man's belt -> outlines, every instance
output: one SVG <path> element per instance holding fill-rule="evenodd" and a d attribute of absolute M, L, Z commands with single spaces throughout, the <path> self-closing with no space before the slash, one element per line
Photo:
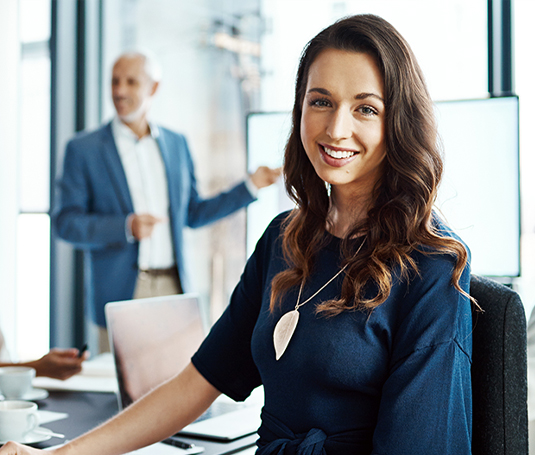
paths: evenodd
<path fill-rule="evenodd" d="M 141 275 L 158 277 L 156 276 L 176 276 L 178 275 L 178 271 L 176 266 L 160 269 L 140 269 L 139 272 Z"/>

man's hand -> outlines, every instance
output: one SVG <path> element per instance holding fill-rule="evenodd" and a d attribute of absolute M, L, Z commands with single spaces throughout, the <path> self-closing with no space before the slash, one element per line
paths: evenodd
<path fill-rule="evenodd" d="M 133 237 L 139 240 L 150 237 L 156 224 L 164 221 L 163 218 L 156 217 L 150 214 L 133 214 L 130 223 L 131 230 Z"/>
<path fill-rule="evenodd" d="M 266 166 L 260 166 L 250 177 L 253 184 L 259 189 L 269 186 L 277 181 L 281 173 L 281 168 L 272 169 Z"/>
<path fill-rule="evenodd" d="M 80 372 L 82 368 L 82 362 L 88 358 L 89 352 L 85 352 L 80 358 L 78 349 L 73 348 L 69 349 L 52 348 L 49 353 L 37 360 L 31 362 L 27 362 L 26 365 L 35 368 L 37 376 L 44 376 L 64 380 Z"/>

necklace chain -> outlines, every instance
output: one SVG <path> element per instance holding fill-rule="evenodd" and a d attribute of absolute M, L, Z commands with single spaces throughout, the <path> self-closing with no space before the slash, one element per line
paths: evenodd
<path fill-rule="evenodd" d="M 303 278 L 301 284 L 296 304 L 294 310 L 297 310 L 315 297 L 326 287 L 342 273 L 347 268 L 349 264 L 346 264 L 329 280 L 318 290 L 311 296 L 306 300 L 300 303 L 299 304 L 301 297 L 302 291 L 304 287 L 305 282 L 305 278 Z M 365 240 L 364 238 L 356 253 L 355 252 L 355 256 L 357 256 L 364 244 Z"/>
<path fill-rule="evenodd" d="M 306 300 L 304 302 L 300 303 L 299 302 L 301 298 L 301 294 L 304 286 L 305 281 L 304 277 L 303 280 L 302 280 L 295 309 L 296 310 L 307 303 L 320 293 L 323 289 L 327 286 L 335 279 L 347 268 L 348 264 L 347 264 L 342 268 L 328 281 L 317 291 L 310 297 Z"/>

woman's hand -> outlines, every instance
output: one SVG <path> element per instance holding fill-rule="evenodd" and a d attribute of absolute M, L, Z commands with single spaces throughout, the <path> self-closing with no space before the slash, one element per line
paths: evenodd
<path fill-rule="evenodd" d="M 80 372 L 82 368 L 82 362 L 89 357 L 89 353 L 85 351 L 81 357 L 79 357 L 79 350 L 74 348 L 66 349 L 53 348 L 49 353 L 37 360 L 23 364 L 35 368 L 37 376 L 45 376 L 57 379 L 64 380 Z"/>
<path fill-rule="evenodd" d="M 28 446 L 13 442 L 7 442 L 4 446 L 0 447 L 0 455 L 36 455 L 42 452 L 42 450 L 33 448 Z M 54 452 L 47 452 L 51 454 Z"/>

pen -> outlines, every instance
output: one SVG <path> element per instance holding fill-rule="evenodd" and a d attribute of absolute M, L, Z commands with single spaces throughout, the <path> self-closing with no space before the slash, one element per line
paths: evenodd
<path fill-rule="evenodd" d="M 79 351 L 78 358 L 81 358 L 84 353 L 87 350 L 88 346 L 86 342 Z"/>
<path fill-rule="evenodd" d="M 183 441 L 172 438 L 169 438 L 162 441 L 163 442 L 169 445 L 180 448 L 185 449 L 190 449 L 196 446 L 194 445 L 196 444 L 191 444 Z"/>

